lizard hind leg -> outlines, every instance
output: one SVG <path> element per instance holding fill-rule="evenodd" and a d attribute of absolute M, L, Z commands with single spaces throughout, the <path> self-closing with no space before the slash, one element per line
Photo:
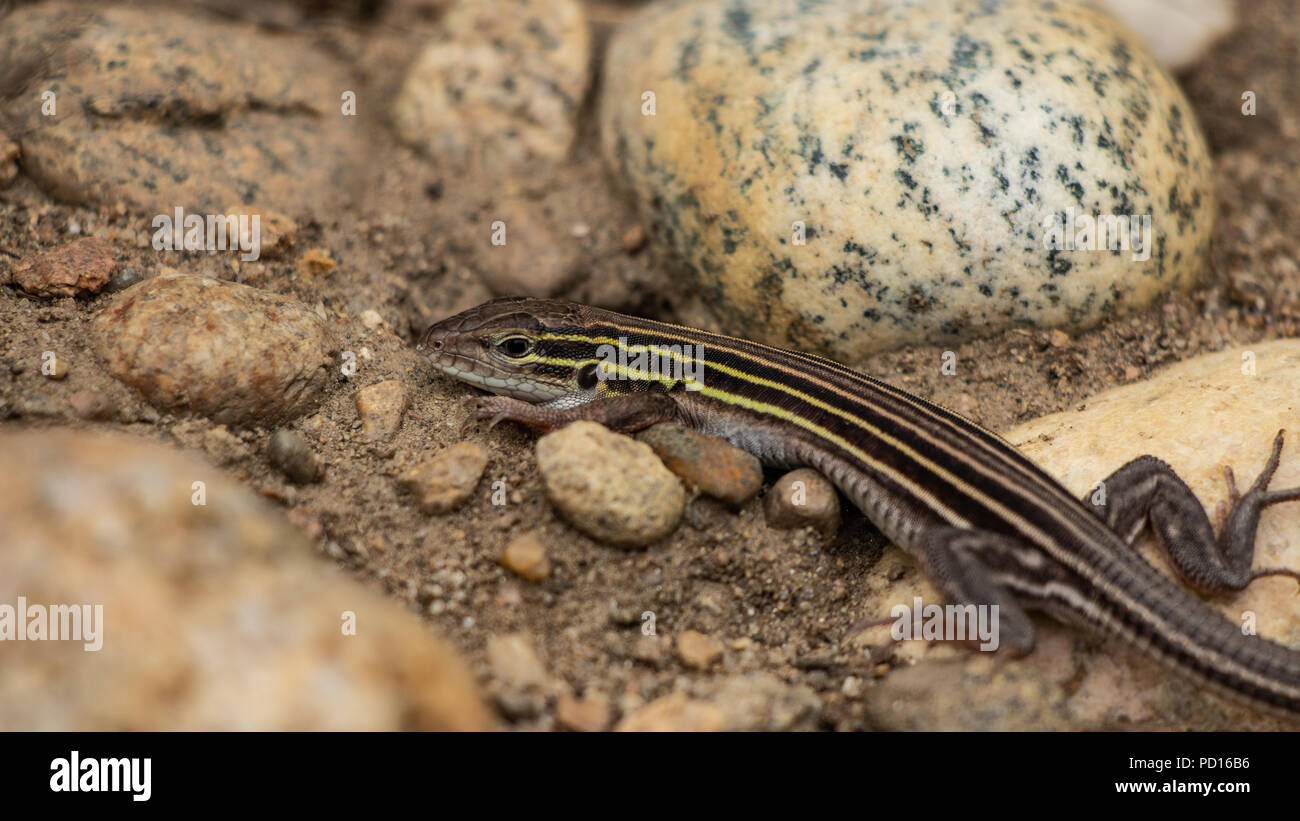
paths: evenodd
<path fill-rule="evenodd" d="M 1029 546 L 1014 538 L 987 531 L 946 527 L 932 527 L 922 532 L 915 546 L 928 575 L 952 604 L 966 611 L 968 624 L 972 614 L 993 627 L 992 641 L 983 643 L 981 649 L 1005 648 L 1012 656 L 1022 656 L 1033 650 L 1035 638 L 1034 626 L 1017 597 L 1027 595 L 1030 600 L 1035 599 L 1034 593 L 1053 573 L 1048 562 Z M 979 608 L 988 608 L 985 616 L 979 617 Z"/>
<path fill-rule="evenodd" d="M 1224 468 L 1233 505 L 1217 538 L 1203 505 L 1169 465 L 1151 456 L 1138 457 L 1116 470 L 1102 483 L 1106 489 L 1105 504 L 1099 506 L 1086 499 L 1084 503 L 1131 546 L 1149 523 L 1180 573 L 1193 587 L 1210 594 L 1241 590 L 1260 576 L 1285 575 L 1300 579 L 1300 573 L 1283 568 L 1252 570 L 1257 526 L 1262 509 L 1278 502 L 1300 500 L 1300 488 L 1276 491 L 1266 489 L 1279 464 L 1285 431 L 1278 431 L 1267 465 L 1244 495 L 1239 492 L 1230 468 Z"/>

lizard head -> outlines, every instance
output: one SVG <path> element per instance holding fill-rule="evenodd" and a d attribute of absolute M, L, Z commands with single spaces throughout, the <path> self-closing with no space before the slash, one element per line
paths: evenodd
<path fill-rule="evenodd" d="M 421 335 L 416 348 L 439 372 L 488 391 L 533 403 L 552 402 L 569 396 L 579 401 L 590 399 L 596 388 L 593 346 L 584 341 L 583 312 L 588 309 L 576 303 L 531 298 L 508 297 L 491 300 L 433 324 Z"/>

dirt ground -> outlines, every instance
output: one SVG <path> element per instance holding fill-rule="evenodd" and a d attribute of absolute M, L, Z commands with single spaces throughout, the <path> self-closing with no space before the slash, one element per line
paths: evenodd
<path fill-rule="evenodd" d="M 484 650 L 488 636 L 519 632 L 530 637 L 550 674 L 573 694 L 607 696 L 615 718 L 681 686 L 704 688 L 723 677 L 763 672 L 813 689 L 823 706 L 802 727 L 831 730 L 871 729 L 861 701 L 845 695 L 846 678 L 872 679 L 877 667 L 865 653 L 844 643 L 854 623 L 869 617 L 873 592 L 915 567 L 852 511 L 830 542 L 811 532 L 780 532 L 765 527 L 759 500 L 736 512 L 706 500 L 695 501 L 692 521 L 657 546 L 628 552 L 597 544 L 563 522 L 546 501 L 532 454 L 533 435 L 507 424 L 490 431 L 467 420 L 472 389 L 433 375 L 413 351 L 414 338 L 430 322 L 492 295 L 478 279 L 490 224 L 502 200 L 524 198 L 551 229 L 571 277 L 563 295 L 655 318 L 707 325 L 708 312 L 673 286 L 676 264 L 649 245 L 625 251 L 622 237 L 639 222 L 628 197 L 612 185 L 598 154 L 594 82 L 580 113 L 581 134 L 569 161 L 550 176 L 523 180 L 511 191 L 423 159 L 375 124 L 371 159 L 342 214 L 299 225 L 297 249 L 324 248 L 338 264 L 325 274 L 301 270 L 291 257 L 232 268 L 229 256 L 159 253 L 130 238 L 148 232 L 146 216 L 56 202 L 24 175 L 0 193 L 0 269 L 37 250 L 112 226 L 117 264 L 153 275 L 162 267 L 238 280 L 324 309 L 346 349 L 373 352 L 354 381 L 337 378 L 318 414 L 294 423 L 326 462 L 326 481 L 301 487 L 288 484 L 263 455 L 272 429 L 234 429 L 243 446 L 223 448 L 208 419 L 158 413 L 102 369 L 90 343 L 89 324 L 108 298 L 38 300 L 0 287 L 0 417 L 7 426 L 119 429 L 202 453 L 281 506 L 312 534 L 324 560 L 418 612 L 468 658 L 488 690 L 493 685 Z M 1241 26 L 1180 77 L 1215 151 L 1220 214 L 1214 241 L 1214 276 L 1206 287 L 1064 341 L 1045 330 L 1017 330 L 957 347 L 958 377 L 940 377 L 936 347 L 891 352 L 850 364 L 998 429 L 1083 403 L 1088 396 L 1201 353 L 1300 333 L 1300 24 L 1288 0 L 1243 2 Z M 300 28 L 362 78 L 365 98 L 389 98 L 436 20 L 441 3 L 391 3 L 377 20 L 358 19 L 356 3 L 323 3 L 276 23 Z M 423 515 L 393 479 L 405 464 L 463 439 L 481 441 L 492 455 L 484 485 L 503 477 L 516 502 L 494 507 L 486 491 L 445 517 Z M 391 448 L 374 451 L 355 436 L 355 389 L 387 377 L 401 378 L 412 390 L 411 408 Z M 698 630 L 728 644 L 722 668 L 707 672 L 690 671 L 667 650 L 646 645 L 640 630 L 643 611 L 653 611 L 661 634 Z M 553 565 L 550 578 L 528 584 L 497 565 L 497 557 L 513 534 L 538 528 Z M 117 409 L 110 421 L 85 422 L 67 409 L 66 394 L 90 389 L 106 392 Z M 613 26 L 638 4 L 590 1 L 596 56 Z M 553 709 L 524 707 L 503 715 L 517 729 L 554 729 Z M 66 353 L 72 368 L 66 381 L 53 384 L 38 372 L 41 350 Z M 1258 90 L 1260 115 L 1242 118 L 1239 99 L 1244 89 Z M 228 13 L 256 15 L 257 3 L 217 3 Z M 384 324 L 368 329 L 358 318 L 370 308 Z"/>

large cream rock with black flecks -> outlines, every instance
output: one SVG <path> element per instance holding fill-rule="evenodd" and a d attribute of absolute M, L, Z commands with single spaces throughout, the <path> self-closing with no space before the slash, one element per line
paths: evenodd
<path fill-rule="evenodd" d="M 1078 496 L 1095 498 L 1098 486 L 1111 472 L 1140 455 L 1151 454 L 1168 463 L 1185 481 L 1206 508 L 1217 529 L 1230 500 L 1222 468 L 1231 466 L 1242 491 L 1251 484 L 1266 462 L 1278 429 L 1288 431 L 1280 465 L 1269 486 L 1273 489 L 1300 488 L 1300 339 L 1288 339 L 1226 350 L 1181 363 L 1144 382 L 1120 387 L 1089 399 L 1082 411 L 1068 411 L 1043 417 L 1009 431 L 1006 437 Z M 1172 678 L 1154 664 L 1129 662 L 1123 655 L 1088 664 L 1089 675 L 1073 689 L 1072 704 L 1083 722 L 1115 720 L 1120 715 L 1131 721 L 1154 720 L 1181 711 L 1185 726 L 1225 730 L 1217 705 L 1202 709 L 1194 686 Z M 1274 577 L 1257 580 L 1243 591 L 1208 601 L 1233 623 L 1251 623 L 1260 635 L 1300 651 L 1300 602 L 1294 578 Z M 1255 543 L 1254 568 L 1300 568 L 1300 502 L 1283 502 L 1263 510 Z M 1172 567 L 1148 530 L 1138 546 L 1157 566 L 1172 572 Z M 1192 698 L 1194 711 L 1172 709 L 1169 704 Z"/>
<path fill-rule="evenodd" d="M 570 523 L 593 538 L 609 544 L 624 547 L 644 546 L 665 537 L 676 527 L 684 511 L 686 495 L 683 485 L 664 465 L 649 446 L 624 435 L 613 433 L 597 423 L 581 421 L 539 438 L 536 448 L 538 466 L 549 498 Z"/>
<path fill-rule="evenodd" d="M 1202 135 L 1184 97 L 1139 40 L 1104 11 L 1079 3 L 1036 0 L 693 0 L 653 5 L 620 29 L 612 42 L 600 101 L 603 151 L 657 229 L 690 266 L 729 331 L 849 358 L 908 343 L 944 344 L 1021 324 L 1085 327 L 1117 312 L 1144 306 L 1163 291 L 1193 286 L 1205 272 L 1213 213 L 1211 166 Z M 1107 241 L 1101 244 L 1085 218 L 1106 217 Z"/>

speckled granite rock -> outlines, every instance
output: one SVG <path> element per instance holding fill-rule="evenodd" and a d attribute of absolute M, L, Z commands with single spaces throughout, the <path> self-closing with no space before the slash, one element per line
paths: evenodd
<path fill-rule="evenodd" d="M 348 189 L 348 176 L 365 158 L 365 145 L 341 110 L 341 94 L 355 85 L 336 65 L 296 37 L 268 35 L 249 25 L 228 24 L 209 17 L 196 17 L 166 9 L 51 2 L 14 9 L 0 28 L 0 53 L 22 59 L 59 47 L 60 58 L 52 63 L 51 75 L 31 82 L 29 92 L 9 101 L 5 110 L 18 125 L 25 173 L 56 198 L 77 203 L 126 204 L 142 211 L 167 212 L 179 205 L 193 212 L 220 213 L 233 202 L 268 207 L 296 216 L 328 214 Z M 43 93 L 54 93 L 55 115 L 42 114 Z"/>
<path fill-rule="evenodd" d="M 462 165 L 469 159 L 485 170 L 508 167 L 536 159 L 552 161 L 565 158 L 575 135 L 575 117 L 586 89 L 590 39 L 583 7 L 577 0 L 462 0 L 444 15 L 441 35 L 422 52 L 411 68 L 393 105 L 393 121 L 402 140 L 451 165 Z"/>
<path fill-rule="evenodd" d="M 241 284 L 194 276 L 170 275 L 147 280 L 120 293 L 94 321 L 98 353 L 114 377 L 139 391 L 148 402 L 161 408 L 187 410 L 207 415 L 217 422 L 269 426 L 295 418 L 317 405 L 329 380 L 333 341 L 327 326 L 304 304 Z"/>
<path fill-rule="evenodd" d="M 329 568 L 276 509 L 198 458 L 138 438 L 57 431 L 8 430 L 0 434 L 0 517 L 6 532 L 0 543 L 0 603 L 16 606 L 19 595 L 31 604 L 102 605 L 101 649 L 88 652 L 79 641 L 5 641 L 0 646 L 5 675 L 0 676 L 0 730 L 484 730 L 493 726 L 471 674 L 453 652 L 404 608 Z M 195 482 L 202 482 L 203 504 L 196 504 Z"/>
<path fill-rule="evenodd" d="M 611 166 L 629 183 L 648 217 L 695 271 L 725 327 L 779 344 L 827 351 L 848 358 L 907 343 L 943 343 L 996 331 L 1018 322 L 1079 327 L 1148 302 L 1164 289 L 1190 287 L 1205 271 L 1213 211 L 1210 161 L 1194 117 L 1178 89 L 1134 36 L 1099 9 L 1042 0 L 894 0 L 866 6 L 856 0 L 693 0 L 653 5 L 621 29 L 612 42 L 600 101 L 603 150 Z M 1049 249 L 1046 219 L 1097 215 L 1151 215 L 1152 250 L 1144 262 L 1130 252 Z M 645 116 L 644 92 L 655 93 L 655 116 Z M 798 244 L 794 223 L 802 221 L 804 244 Z"/>

